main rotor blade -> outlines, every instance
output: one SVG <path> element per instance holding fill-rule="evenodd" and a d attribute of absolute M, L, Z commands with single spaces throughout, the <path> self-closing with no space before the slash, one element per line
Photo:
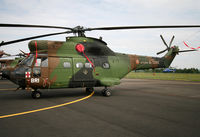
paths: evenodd
<path fill-rule="evenodd" d="M 168 50 L 169 49 L 165 49 L 165 50 L 158 52 L 157 55 L 158 55 Z"/>
<path fill-rule="evenodd" d="M 170 48 L 175 37 L 176 36 L 173 36 L 169 44 L 169 48 Z"/>
<path fill-rule="evenodd" d="M 10 57 L 21 56 L 25 57 L 25 55 L 21 53 L 18 54 L 12 55 L 11 55 L 3 57 L 0 58 L 1 59 L 7 58 Z"/>
<path fill-rule="evenodd" d="M 68 33 L 72 33 L 72 31 L 63 31 L 65 32 L 53 33 L 47 34 L 35 36 L 24 38 L 11 41 L 5 42 L 0 43 L 0 47 L 6 45 L 20 42 L 33 39 L 44 37 L 56 35 Z"/>
<path fill-rule="evenodd" d="M 199 51 L 197 50 L 182 50 L 177 52 L 188 52 L 195 51 Z"/>
<path fill-rule="evenodd" d="M 104 27 L 92 28 L 88 28 L 84 29 L 84 31 L 99 30 L 114 30 L 129 29 L 145 29 L 160 28 L 191 28 L 200 27 L 200 25 L 165 25 L 161 26 L 126 26 L 112 27 Z"/>
<path fill-rule="evenodd" d="M 25 53 L 24 51 L 20 50 L 21 54 L 28 55 L 30 53 Z"/>
<path fill-rule="evenodd" d="M 4 52 L 3 54 L 7 56 L 11 56 L 11 54 L 8 54 Z"/>
<path fill-rule="evenodd" d="M 13 56 L 18 56 L 23 57 L 21 56 L 26 57 L 26 55 L 21 53 L 15 55 Z"/>
<path fill-rule="evenodd" d="M 54 26 L 40 25 L 35 25 L 21 24 L 0 24 L 0 27 L 25 27 L 29 28 L 27 27 L 40 28 L 52 28 L 61 29 L 65 29 L 74 30 L 72 28 L 59 26 Z"/>
<path fill-rule="evenodd" d="M 160 35 L 161 38 L 164 44 L 166 45 L 167 49 L 169 48 L 162 35 Z"/>

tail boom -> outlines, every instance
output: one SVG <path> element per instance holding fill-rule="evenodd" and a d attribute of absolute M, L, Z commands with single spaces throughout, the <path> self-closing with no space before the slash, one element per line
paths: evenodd
<path fill-rule="evenodd" d="M 132 70 L 137 70 L 148 69 L 161 68 L 165 68 L 169 67 L 176 55 L 176 53 L 171 50 L 170 50 L 166 55 L 160 58 L 158 57 L 143 56 L 137 55 L 133 55 L 129 54 L 128 56 L 130 61 L 131 69 Z"/>

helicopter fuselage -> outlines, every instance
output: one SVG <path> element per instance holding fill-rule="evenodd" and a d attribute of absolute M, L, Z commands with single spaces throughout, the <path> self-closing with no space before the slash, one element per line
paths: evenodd
<path fill-rule="evenodd" d="M 142 56 L 126 54 L 118 53 L 113 52 L 112 50 L 108 48 L 106 43 L 99 39 L 92 38 L 86 37 L 68 37 L 66 42 L 54 41 L 34 40 L 29 43 L 30 55 L 27 57 L 20 63 L 17 66 L 13 71 L 7 72 L 6 76 L 9 75 L 9 79 L 16 84 L 23 88 L 30 87 L 34 89 L 53 88 L 64 88 L 87 87 L 102 87 L 100 86 L 108 87 L 120 84 L 120 80 L 130 72 L 134 70 L 156 68 L 163 68 L 169 66 L 176 55 L 172 50 L 178 50 L 176 47 L 172 49 L 162 58 L 154 57 Z M 83 50 L 82 52 L 77 50 L 77 45 L 82 46 Z"/>

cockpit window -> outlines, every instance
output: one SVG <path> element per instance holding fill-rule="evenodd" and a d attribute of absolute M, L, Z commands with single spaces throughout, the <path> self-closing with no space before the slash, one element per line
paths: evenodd
<path fill-rule="evenodd" d="M 39 67 L 41 64 L 41 58 L 37 58 L 34 66 Z"/>
<path fill-rule="evenodd" d="M 34 56 L 32 54 L 28 57 L 27 57 L 21 61 L 20 65 L 30 66 L 29 67 L 31 66 L 34 59 Z"/>
<path fill-rule="evenodd" d="M 36 60 L 35 64 L 33 65 L 36 67 L 41 67 L 39 66 L 44 67 L 48 67 L 48 58 L 46 57 L 38 57 Z"/>

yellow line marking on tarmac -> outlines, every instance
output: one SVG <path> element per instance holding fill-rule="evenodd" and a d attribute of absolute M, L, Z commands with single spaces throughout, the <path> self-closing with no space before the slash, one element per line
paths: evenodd
<path fill-rule="evenodd" d="M 9 91 L 13 91 L 17 89 L 18 88 L 9 88 L 7 89 L 0 89 L 0 91 L 4 91 L 2 90 Z"/>
<path fill-rule="evenodd" d="M 22 112 L 13 114 L 6 115 L 0 116 L 0 119 L 5 118 L 17 116 L 22 115 L 28 114 L 41 111 L 52 109 L 68 105 L 79 102 L 86 99 L 91 98 L 89 97 L 93 96 L 94 92 L 94 90 L 91 94 L 83 98 L 78 99 L 73 101 L 61 104 L 53 106 L 43 108 L 29 111 Z"/>

